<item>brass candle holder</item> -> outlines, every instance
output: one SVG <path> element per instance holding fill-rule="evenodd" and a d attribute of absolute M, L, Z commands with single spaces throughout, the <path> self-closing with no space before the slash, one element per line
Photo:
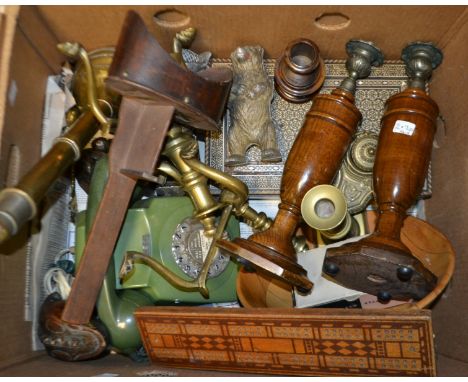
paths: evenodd
<path fill-rule="evenodd" d="M 359 235 L 359 225 L 348 211 L 346 199 L 341 191 L 337 187 L 330 185 L 320 185 L 313 188 L 306 193 L 301 204 L 301 212 L 304 222 L 319 232 L 322 236 L 331 241 L 336 241 L 346 238 L 350 233 Z"/>

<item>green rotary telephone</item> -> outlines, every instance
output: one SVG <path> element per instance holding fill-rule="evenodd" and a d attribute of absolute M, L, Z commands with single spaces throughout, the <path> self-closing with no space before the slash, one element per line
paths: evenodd
<path fill-rule="evenodd" d="M 203 233 L 203 225 L 194 216 L 194 205 L 188 196 L 155 197 L 137 201 L 129 209 L 96 305 L 98 315 L 108 332 L 112 346 L 123 353 L 131 354 L 142 344 L 133 315 L 134 311 L 138 306 L 184 304 L 201 304 L 237 301 L 235 284 L 238 266 L 227 255 L 219 254 L 211 266 L 206 285 L 209 291 L 209 299 L 203 297 L 199 291 L 185 291 L 166 280 L 164 276 L 142 263 L 136 263 L 133 272 L 121 282 L 119 275 L 119 270 L 127 251 L 138 251 L 162 263 L 167 269 L 182 278 L 189 280 L 199 272 L 207 246 L 207 239 Z M 92 224 L 107 178 L 107 157 L 97 161 L 92 178 L 88 200 L 88 209 L 77 215 L 76 243 L 75 247 L 77 264 L 83 251 L 87 234 Z M 239 236 L 239 222 L 232 216 L 228 222 L 225 234 L 230 240 Z"/>

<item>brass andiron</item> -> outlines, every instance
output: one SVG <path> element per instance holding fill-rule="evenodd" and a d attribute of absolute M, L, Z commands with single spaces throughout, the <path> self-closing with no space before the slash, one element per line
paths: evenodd
<path fill-rule="evenodd" d="M 279 95 L 287 101 L 294 103 L 304 103 L 311 100 L 320 89 L 325 79 L 325 66 L 318 47 L 314 42 L 308 39 L 296 39 L 288 44 L 283 54 L 277 61 L 275 68 L 275 87 Z"/>
<path fill-rule="evenodd" d="M 414 42 L 403 49 L 402 58 L 406 65 L 409 78 L 408 88 L 388 99 L 381 122 L 381 129 L 374 167 L 374 187 L 379 214 L 376 229 L 373 235 L 357 242 L 327 250 L 323 271 L 347 287 L 376 295 L 382 303 L 394 298 L 399 300 L 410 299 L 420 300 L 432 290 L 436 284 L 437 279 L 410 251 L 400 240 L 400 231 L 404 221 L 407 216 L 406 212 L 413 204 L 421 191 L 428 168 L 439 109 L 437 105 L 425 92 L 426 83 L 432 72 L 442 61 L 442 52 L 431 43 Z"/>
<path fill-rule="evenodd" d="M 305 269 L 298 264 L 292 241 L 301 219 L 300 206 L 305 193 L 314 186 L 331 183 L 362 117 L 359 111 L 354 104 L 354 94 L 357 79 L 366 77 L 370 74 L 372 66 L 377 66 L 383 64 L 383 54 L 371 43 L 353 40 L 347 43 L 346 47 L 349 57 L 346 63 L 349 75 L 331 94 L 323 94 L 316 96 L 292 147 L 285 165 L 281 185 L 281 201 L 277 215 L 271 227 L 264 232 L 253 234 L 248 240 L 237 238 L 230 242 L 223 240 L 217 241 L 220 247 L 248 261 L 258 270 L 279 278 L 305 292 L 309 291 L 313 285 L 307 277 Z"/>
<path fill-rule="evenodd" d="M 96 81 L 87 51 L 78 44 L 68 43 L 58 44 L 58 49 L 69 56 L 78 57 L 82 60 L 84 67 L 84 72 L 88 85 L 86 94 L 80 98 L 79 108 L 83 111 L 73 122 L 66 133 L 56 139 L 54 145 L 19 182 L 15 187 L 3 189 L 0 193 L 0 244 L 18 232 L 22 226 L 34 217 L 37 211 L 37 205 L 43 198 L 50 187 L 75 161 L 79 160 L 83 149 L 100 129 L 106 129 L 110 126 L 111 120 L 102 110 L 97 100 L 97 93 L 105 94 L 101 87 L 105 85 L 100 81 L 100 87 L 96 88 Z M 106 111 L 111 112 L 110 102 Z"/>

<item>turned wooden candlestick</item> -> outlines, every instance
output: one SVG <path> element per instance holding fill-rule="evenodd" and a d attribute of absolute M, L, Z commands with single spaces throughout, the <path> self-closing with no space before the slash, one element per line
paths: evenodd
<path fill-rule="evenodd" d="M 281 97 L 289 102 L 296 103 L 304 103 L 310 101 L 320 89 L 325 79 L 325 65 L 320 55 L 319 49 L 313 41 L 301 38 L 290 42 L 282 55 L 277 61 L 275 68 L 275 89 Z"/>
<path fill-rule="evenodd" d="M 407 211 L 415 202 L 422 189 L 429 164 L 432 145 L 439 111 L 437 104 L 425 93 L 425 84 L 433 69 L 439 65 L 442 59 L 442 53 L 430 43 L 413 43 L 404 48 L 402 57 L 406 64 L 408 73 L 411 78 L 407 89 L 389 98 L 381 122 L 381 128 L 374 167 L 374 188 L 379 214 L 375 232 L 370 236 L 358 242 L 327 250 L 323 271 L 347 287 L 376 295 L 383 303 L 392 299 L 421 299 L 433 289 L 436 283 L 436 278 L 419 260 L 412 256 L 409 250 L 400 240 L 400 232 Z"/>
<path fill-rule="evenodd" d="M 295 286 L 301 291 L 309 291 L 313 285 L 307 277 L 306 272 L 297 262 L 296 254 L 292 244 L 292 239 L 301 220 L 300 206 L 305 193 L 314 186 L 331 182 L 339 168 L 342 159 L 350 143 L 362 116 L 354 103 L 354 94 L 356 79 L 368 76 L 372 65 L 377 66 L 383 62 L 383 56 L 376 47 L 369 43 L 360 41 L 350 41 L 347 45 L 347 50 L 350 57 L 346 63 L 350 76 L 336 89 L 330 94 L 323 94 L 316 96 L 292 147 L 285 165 L 281 185 L 279 210 L 271 227 L 265 231 L 253 235 L 247 240 L 238 238 L 230 242 L 223 240 L 218 241 L 218 246 L 246 260 L 261 271 L 265 271 Z"/>

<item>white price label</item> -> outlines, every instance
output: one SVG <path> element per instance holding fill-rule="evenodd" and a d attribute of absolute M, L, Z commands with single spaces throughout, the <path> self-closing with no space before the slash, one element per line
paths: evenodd
<path fill-rule="evenodd" d="M 397 120 L 393 128 L 393 132 L 403 134 L 410 136 L 412 136 L 414 132 L 416 125 L 413 123 L 406 121 L 401 120 Z"/>

